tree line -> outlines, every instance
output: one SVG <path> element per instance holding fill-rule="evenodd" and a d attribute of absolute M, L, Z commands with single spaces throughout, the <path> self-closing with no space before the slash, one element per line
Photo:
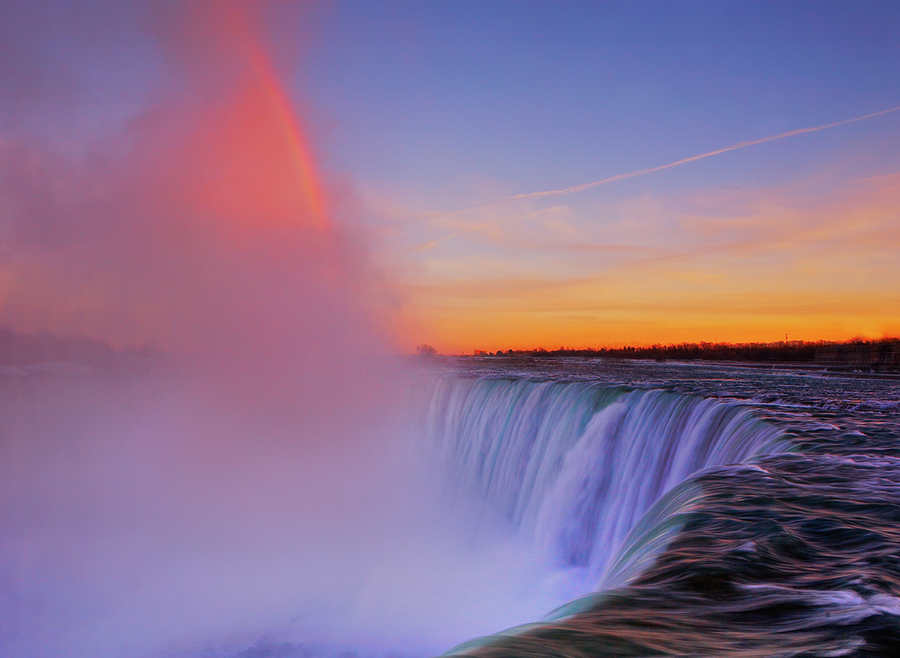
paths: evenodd
<path fill-rule="evenodd" d="M 486 356 L 560 357 L 599 357 L 629 359 L 732 361 L 757 363 L 774 362 L 805 363 L 815 362 L 817 353 L 827 349 L 863 349 L 878 353 L 894 354 L 900 352 L 900 338 L 886 338 L 878 340 L 854 339 L 847 341 L 784 341 L 765 343 L 720 343 L 702 342 L 698 343 L 658 344 L 650 346 L 627 346 L 616 348 L 572 348 L 562 347 L 552 350 L 541 348 L 526 350 L 501 350 L 493 353 L 476 350 L 475 355 Z"/>

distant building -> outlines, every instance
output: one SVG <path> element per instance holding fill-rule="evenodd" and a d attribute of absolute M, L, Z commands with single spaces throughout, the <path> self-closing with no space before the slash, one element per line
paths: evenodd
<path fill-rule="evenodd" d="M 858 345 L 834 345 L 818 348 L 815 357 L 815 363 L 819 365 L 832 366 L 845 366 L 875 368 L 895 368 L 900 367 L 900 343 L 884 343 L 860 344 Z"/>

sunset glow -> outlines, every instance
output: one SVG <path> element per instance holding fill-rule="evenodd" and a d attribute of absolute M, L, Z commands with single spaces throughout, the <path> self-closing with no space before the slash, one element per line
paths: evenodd
<path fill-rule="evenodd" d="M 461 232 L 454 239 L 477 245 L 486 253 L 501 253 L 514 246 L 532 256 L 520 265 L 511 259 L 502 273 L 493 259 L 468 260 L 465 267 L 427 255 L 433 271 L 413 288 L 419 311 L 435 329 L 435 342 L 451 353 L 479 349 L 575 348 L 707 341 L 766 342 L 781 340 L 845 340 L 853 337 L 894 335 L 900 331 L 900 300 L 894 282 L 900 280 L 900 224 L 897 220 L 900 198 L 897 174 L 857 182 L 838 192 L 823 190 L 821 181 L 806 181 L 776 190 L 710 190 L 663 199 L 634 199 L 592 209 L 616 220 L 600 235 L 573 227 L 573 208 L 551 207 L 542 215 L 524 218 L 506 216 Z M 554 275 L 539 279 L 531 273 L 538 262 Z M 606 237 L 612 244 L 596 243 Z"/>
<path fill-rule="evenodd" d="M 470 24 L 457 11 L 413 8 L 403 21 L 378 8 L 229 2 L 114 16 L 123 29 L 73 43 L 63 56 L 71 65 L 72 110 L 64 121 L 51 99 L 58 86 L 23 72 L 45 55 L 21 55 L 7 83 L 24 89 L 6 112 L 0 150 L 5 163 L 4 207 L 36 236 L 40 227 L 30 189 L 67 176 L 71 182 L 34 193 L 40 204 L 71 208 L 59 221 L 81 212 L 98 229 L 125 207 L 144 209 L 127 225 L 133 242 L 155 243 L 143 260 L 165 259 L 163 246 L 224 241 L 247 254 L 292 244 L 316 276 L 345 286 L 344 246 L 360 247 L 353 288 L 401 353 L 425 342 L 448 354 L 481 350 L 638 345 L 700 340 L 751 341 L 875 338 L 900 332 L 900 305 L 890 282 L 898 280 L 897 187 L 900 118 L 888 26 L 895 17 L 840 9 L 824 10 L 799 32 L 770 36 L 745 9 L 711 12 L 685 7 L 646 12 L 623 5 L 575 9 L 549 23 L 546 8 L 507 13 L 495 7 Z M 43 237 L 13 245 L 1 264 L 6 323 L 21 329 L 88 333 L 122 343 L 149 340 L 169 345 L 183 314 L 178 273 L 119 277 L 115 256 L 101 267 Z M 781 25 L 800 25 L 800 6 L 775 9 Z M 112 66 L 103 49 L 134 53 Z M 90 252 L 112 235 L 99 232 Z"/>

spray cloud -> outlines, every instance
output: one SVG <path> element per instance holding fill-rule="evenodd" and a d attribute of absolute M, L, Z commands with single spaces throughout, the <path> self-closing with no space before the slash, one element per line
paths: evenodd
<path fill-rule="evenodd" d="M 0 323 L 19 331 L 90 335 L 121 345 L 153 341 L 178 358 L 174 373 L 139 376 L 102 372 L 68 378 L 26 369 L 27 377 L 4 376 L 0 475 L 2 580 L 0 646 L 4 655 L 136 655 L 271 626 L 333 604 L 362 569 L 346 529 L 376 522 L 383 493 L 383 410 L 390 405 L 388 340 L 375 317 L 364 248 L 345 221 L 347 203 L 321 179 L 306 130 L 277 69 L 266 33 L 276 8 L 258 3 L 184 3 L 5 6 L 1 85 L 7 98 L 0 120 Z M 303 39 L 303 15 L 291 25 Z"/>

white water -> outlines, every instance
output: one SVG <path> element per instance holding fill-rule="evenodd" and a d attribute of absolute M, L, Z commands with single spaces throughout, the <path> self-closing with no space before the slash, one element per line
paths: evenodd
<path fill-rule="evenodd" d="M 429 479 L 437 483 L 442 495 L 483 533 L 506 531 L 538 548 L 552 568 L 564 570 L 588 591 L 599 583 L 609 562 L 643 515 L 663 494 L 705 467 L 741 462 L 774 446 L 780 430 L 756 418 L 748 407 L 740 404 L 656 390 L 644 391 L 577 382 L 543 382 L 489 378 L 436 377 L 429 385 L 416 387 L 410 413 L 410 436 Z"/>

